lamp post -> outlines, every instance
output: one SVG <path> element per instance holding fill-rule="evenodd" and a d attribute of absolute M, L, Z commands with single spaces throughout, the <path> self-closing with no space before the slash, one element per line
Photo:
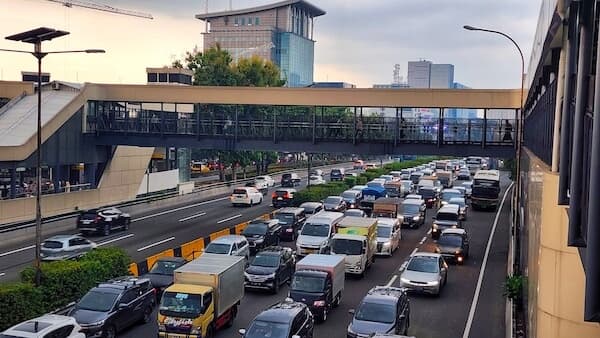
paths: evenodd
<path fill-rule="evenodd" d="M 38 60 L 37 112 L 37 133 L 36 162 L 36 214 L 35 247 L 35 284 L 39 286 L 41 279 L 41 262 L 40 258 L 41 250 L 41 223 L 42 219 L 41 210 L 41 104 L 42 90 L 41 86 L 42 80 L 42 59 L 49 54 L 82 53 L 103 53 L 106 51 L 99 49 L 73 50 L 60 51 L 42 52 L 41 45 L 43 41 L 49 41 L 55 38 L 61 37 L 69 34 L 69 32 L 44 27 L 40 27 L 32 30 L 5 37 L 8 40 L 34 44 L 34 52 L 20 50 L 4 49 L 0 49 L 0 51 L 20 53 L 28 53 L 34 56 Z"/>
<path fill-rule="evenodd" d="M 481 28 L 465 25 L 463 28 L 470 31 L 481 31 L 500 35 L 510 40 L 519 52 L 521 60 L 521 73 L 520 112 L 517 120 L 516 153 L 517 160 L 516 167 L 516 192 L 514 200 L 514 204 L 517 209 L 513 214 L 513 223 L 515 227 L 514 231 L 516 239 L 517 248 L 519 248 L 518 239 L 519 241 L 520 223 L 519 225 L 520 220 L 519 215 L 521 191 L 521 161 L 523 132 L 523 119 L 524 94 L 525 66 L 524 57 L 521 49 L 514 39 L 507 34 L 499 31 Z M 519 273 L 519 265 L 515 263 L 513 267 L 513 273 Z"/>

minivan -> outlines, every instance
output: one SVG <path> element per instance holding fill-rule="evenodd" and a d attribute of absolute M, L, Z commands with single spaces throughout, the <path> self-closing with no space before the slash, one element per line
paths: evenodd
<path fill-rule="evenodd" d="M 336 226 L 344 217 L 343 213 L 335 212 L 323 211 L 308 218 L 303 226 L 299 236 L 296 241 L 297 251 L 297 255 L 302 256 L 315 253 L 320 254 L 326 254 L 330 252 L 331 239 L 335 231 Z"/>
<path fill-rule="evenodd" d="M 286 173 L 282 175 L 281 180 L 281 186 L 284 187 L 292 187 L 296 186 L 300 184 L 301 180 L 297 173 Z"/>
<path fill-rule="evenodd" d="M 345 176 L 345 172 L 344 168 L 335 168 L 331 170 L 330 175 L 330 180 L 333 181 L 341 181 L 343 180 Z"/>
<path fill-rule="evenodd" d="M 462 222 L 460 219 L 460 210 L 458 205 L 454 204 L 446 204 L 441 207 L 438 211 L 436 215 L 433 219 L 432 232 L 431 231 L 432 238 L 437 240 L 443 230 L 453 228 L 462 228 Z"/>

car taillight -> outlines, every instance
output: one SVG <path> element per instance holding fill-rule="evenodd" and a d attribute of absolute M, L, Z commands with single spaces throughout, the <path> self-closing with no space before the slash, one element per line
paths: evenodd
<path fill-rule="evenodd" d="M 278 197 L 276 193 L 273 193 L 272 196 L 272 198 L 277 198 Z"/>

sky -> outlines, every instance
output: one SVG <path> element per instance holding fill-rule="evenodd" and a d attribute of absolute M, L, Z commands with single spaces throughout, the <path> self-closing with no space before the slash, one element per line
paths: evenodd
<path fill-rule="evenodd" d="M 541 0 L 372 0 L 368 1 L 348 0 L 308 0 L 328 13 L 315 19 L 315 81 L 344 81 L 363 87 L 392 82 L 394 64 L 400 64 L 402 75 L 406 78 L 407 62 L 424 59 L 437 63 L 450 63 L 455 65 L 455 81 L 476 88 L 519 88 L 520 59 L 512 43 L 500 36 L 487 33 L 466 31 L 462 28 L 464 24 L 502 31 L 512 36 L 522 48 L 527 66 L 540 10 Z M 51 73 L 53 80 L 105 83 L 146 83 L 145 67 L 161 67 L 182 56 L 185 52 L 202 46 L 203 22 L 194 18 L 194 14 L 205 13 L 205 0 L 84 0 L 114 7 L 153 14 L 154 19 L 150 20 L 73 7 L 69 8 L 47 0 L 0 0 L 0 35 L 5 36 L 42 26 L 70 31 L 70 35 L 43 44 L 45 50 L 66 50 L 96 48 L 106 49 L 106 54 L 69 54 L 50 55 L 44 59 L 43 70 Z M 36 71 L 36 60 L 23 54 L 0 52 L 0 80 L 20 80 L 20 71 Z M 279 1 L 274 0 L 231 0 L 234 10 Z M 30 50 L 32 45 L 0 39 L 0 48 Z M 208 0 L 210 12 L 228 9 L 230 0 Z"/>

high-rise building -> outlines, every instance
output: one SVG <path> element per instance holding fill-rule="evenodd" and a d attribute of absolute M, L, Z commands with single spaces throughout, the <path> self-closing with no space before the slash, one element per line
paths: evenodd
<path fill-rule="evenodd" d="M 411 88 L 430 88 L 430 84 L 431 68 L 432 62 L 425 60 L 419 61 L 408 61 L 408 86 Z"/>
<path fill-rule="evenodd" d="M 453 88 L 454 80 L 454 65 L 450 64 L 431 64 L 430 71 L 430 81 L 429 88 Z"/>
<path fill-rule="evenodd" d="M 286 0 L 275 3 L 251 8 L 210 13 L 196 15 L 196 18 L 207 22 L 207 30 L 204 34 L 204 51 L 218 44 L 221 48 L 230 52 L 234 60 L 255 55 L 271 61 L 280 67 L 282 79 L 286 79 L 286 86 L 293 87 L 302 87 L 313 84 L 314 60 L 314 18 L 325 14 L 326 12 L 304 0 Z"/>

